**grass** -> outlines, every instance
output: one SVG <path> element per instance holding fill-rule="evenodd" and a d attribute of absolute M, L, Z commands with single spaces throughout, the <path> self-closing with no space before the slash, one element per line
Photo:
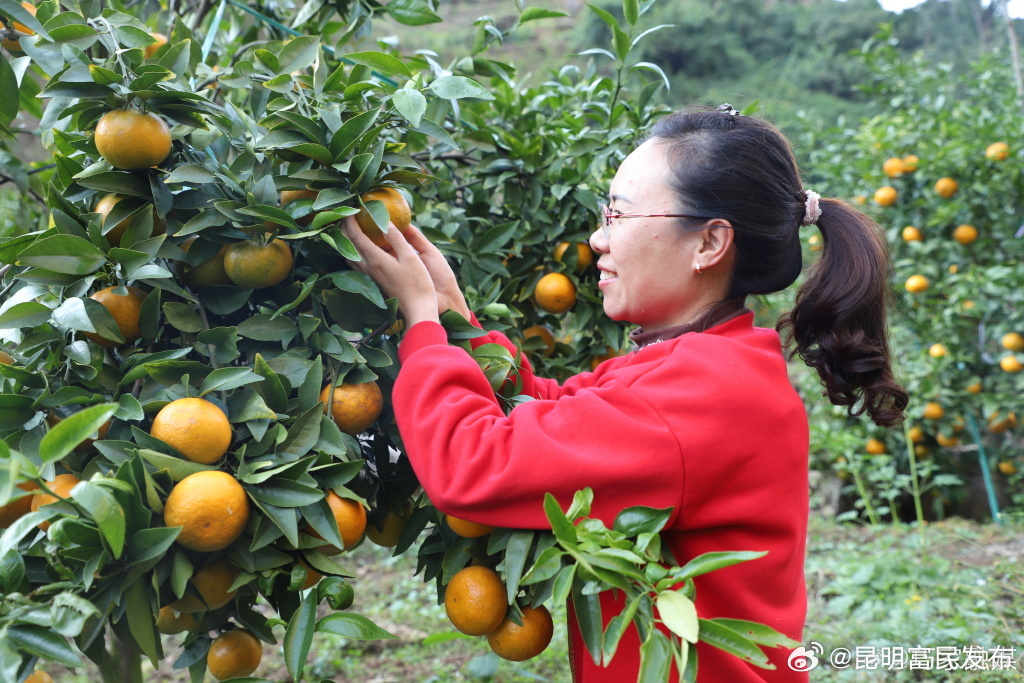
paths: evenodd
<path fill-rule="evenodd" d="M 806 568 L 810 608 L 803 643 L 820 642 L 828 654 L 835 648 L 969 646 L 1015 648 L 1017 672 L 951 672 L 836 670 L 820 663 L 811 676 L 814 683 L 940 681 L 1020 682 L 1024 663 L 1024 527 L 983 525 L 955 519 L 918 528 L 910 526 L 863 527 L 812 517 Z M 392 558 L 387 550 L 366 543 L 350 558 L 357 598 L 351 610 L 364 615 L 397 636 L 390 641 L 355 641 L 327 634 L 316 635 L 308 664 L 306 680 L 340 683 L 440 683 L 481 680 L 496 683 L 559 683 L 569 680 L 564 605 L 551 606 L 557 629 L 551 647 L 538 658 L 517 665 L 491 656 L 483 638 L 465 638 L 452 630 L 433 588 L 414 575 L 415 559 L 410 555 Z M 177 652 L 177 636 L 165 641 L 168 657 L 155 672 L 147 666 L 145 681 L 186 683 L 187 673 L 170 669 Z M 280 649 L 267 647 L 257 676 L 277 682 L 289 681 Z M 50 667 L 60 683 L 84 683 L 98 680 L 94 669 L 84 668 L 75 673 Z"/>

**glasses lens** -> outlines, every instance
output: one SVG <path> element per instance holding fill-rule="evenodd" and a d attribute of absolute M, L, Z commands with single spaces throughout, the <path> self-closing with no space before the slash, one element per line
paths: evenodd
<path fill-rule="evenodd" d="M 600 224 L 606 238 L 610 237 L 610 210 L 608 206 L 602 203 L 600 206 Z"/>

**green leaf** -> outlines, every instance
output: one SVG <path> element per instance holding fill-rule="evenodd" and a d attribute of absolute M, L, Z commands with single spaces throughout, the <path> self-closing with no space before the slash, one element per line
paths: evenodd
<path fill-rule="evenodd" d="M 97 431 L 105 422 L 111 418 L 119 405 L 114 403 L 106 403 L 84 409 L 62 420 L 45 435 L 39 444 L 39 455 L 44 463 L 54 462 L 66 456 L 78 445 Z"/>
<path fill-rule="evenodd" d="M 560 544 L 564 546 L 575 546 L 578 542 L 578 538 L 576 529 L 562 511 L 557 501 L 552 494 L 546 493 L 544 501 L 544 507 L 545 513 L 554 533 Z"/>
<path fill-rule="evenodd" d="M 410 26 L 419 26 L 443 21 L 440 16 L 433 12 L 430 5 L 422 0 L 390 0 L 384 7 L 384 11 L 393 17 L 399 23 Z"/>
<path fill-rule="evenodd" d="M 450 100 L 456 100 L 466 98 L 476 98 L 482 100 L 493 100 L 494 96 L 482 86 L 473 80 L 465 77 L 457 76 L 441 76 L 433 81 L 429 87 L 438 97 Z"/>
<path fill-rule="evenodd" d="M 549 547 L 542 552 L 536 559 L 527 573 L 520 582 L 520 585 L 530 585 L 546 581 L 556 576 L 562 568 L 565 553 L 557 547 Z"/>
<path fill-rule="evenodd" d="M 82 665 L 80 658 L 64 638 L 51 630 L 40 626 L 21 624 L 8 626 L 5 634 L 8 641 L 18 649 L 47 660 L 55 662 L 70 667 L 77 667 Z"/>
<path fill-rule="evenodd" d="M 416 127 L 420 125 L 427 108 L 427 102 L 425 97 L 420 91 L 412 89 L 399 89 L 392 96 L 392 101 L 399 113 L 408 120 L 411 126 Z"/>
<path fill-rule="evenodd" d="M 126 614 L 131 633 L 136 642 L 155 667 L 159 666 L 159 662 L 163 657 L 160 636 L 156 628 L 154 613 L 155 596 L 149 582 L 144 580 L 137 580 L 126 589 L 124 597 Z"/>
<path fill-rule="evenodd" d="M 644 533 L 655 533 L 661 531 L 671 516 L 673 508 L 658 509 L 640 506 L 625 508 L 617 515 L 612 528 L 628 537 L 634 537 Z"/>
<path fill-rule="evenodd" d="M 603 656 L 603 665 L 607 667 L 612 660 L 622 636 L 630 625 L 641 603 L 645 597 L 641 595 L 631 598 L 623 611 L 613 617 L 609 622 L 604 634 L 603 645 L 604 649 Z M 653 619 L 653 614 L 648 613 L 643 616 Z"/>
<path fill-rule="evenodd" d="M 622 0 L 623 13 L 626 21 L 630 26 L 634 26 L 638 20 L 639 12 L 639 4 L 638 0 Z"/>
<path fill-rule="evenodd" d="M 206 325 L 198 313 L 190 306 L 186 304 L 177 302 L 168 302 L 163 304 L 162 309 L 166 320 L 177 330 L 188 333 L 197 333 L 207 328 Z"/>
<path fill-rule="evenodd" d="M 83 508 L 95 522 L 100 532 L 110 548 L 115 559 L 120 559 L 124 547 L 126 523 L 124 511 L 118 503 L 113 494 L 103 487 L 85 481 L 76 485 L 74 494 L 75 502 Z"/>
<path fill-rule="evenodd" d="M 710 572 L 747 561 L 757 559 L 766 555 L 767 551 L 756 552 L 752 551 L 724 551 L 703 553 L 672 574 L 677 581 L 698 576 Z"/>
<path fill-rule="evenodd" d="M 751 621 L 735 619 L 717 618 L 715 622 L 739 634 L 757 644 L 772 647 L 778 647 L 797 648 L 801 643 L 788 637 L 772 628 L 766 625 Z"/>
<path fill-rule="evenodd" d="M 658 594 L 655 601 L 655 605 L 663 621 L 670 631 L 691 643 L 696 643 L 698 638 L 698 619 L 695 604 L 687 597 L 678 591 L 668 590 Z"/>
<path fill-rule="evenodd" d="M 673 657 L 671 643 L 668 637 L 654 628 L 645 642 L 641 644 L 641 659 L 640 672 L 636 683 L 663 683 L 668 680 Z"/>
<path fill-rule="evenodd" d="M 19 260 L 25 264 L 72 275 L 88 275 L 99 269 L 106 262 L 106 255 L 92 243 L 80 237 L 69 235 L 55 235 L 35 242 L 20 253 Z"/>
<path fill-rule="evenodd" d="M 307 68 L 317 57 L 320 45 L 320 38 L 309 36 L 298 36 L 287 41 L 277 56 L 279 64 L 277 70 L 282 73 L 289 73 Z"/>
<path fill-rule="evenodd" d="M 547 18 L 553 18 L 570 16 L 567 13 L 559 11 L 544 9 L 537 7 L 526 7 L 519 16 L 518 22 L 520 25 L 532 21 Z"/>
<path fill-rule="evenodd" d="M 599 17 L 608 27 L 613 29 L 618 27 L 618 22 L 612 14 L 606 10 L 595 5 L 588 3 L 587 7 Z"/>
<path fill-rule="evenodd" d="M 288 436 L 277 448 L 277 452 L 289 454 L 301 457 L 307 455 L 319 439 L 320 429 L 320 417 L 323 411 L 322 406 L 314 406 L 298 417 L 288 430 Z"/>
<path fill-rule="evenodd" d="M 88 600 L 71 592 L 57 594 L 50 603 L 50 617 L 53 630 L 66 637 L 74 637 L 79 635 L 85 626 L 87 620 L 101 615 L 96 607 Z"/>
<path fill-rule="evenodd" d="M 175 528 L 155 527 L 142 529 L 136 532 L 128 539 L 127 544 L 128 555 L 132 563 L 137 564 L 161 557 L 169 550 L 180 532 Z"/>
<path fill-rule="evenodd" d="M 215 391 L 226 391 L 250 384 L 258 382 L 262 379 L 249 368 L 241 367 L 227 367 L 213 370 L 204 380 L 200 389 L 200 397 Z"/>
<path fill-rule="evenodd" d="M 317 605 L 312 593 L 303 598 L 298 609 L 292 615 L 287 626 L 283 644 L 285 662 L 292 679 L 297 681 L 302 679 L 304 666 L 312 644 L 313 636 L 317 626 L 316 611 Z"/>
<path fill-rule="evenodd" d="M 714 619 L 699 619 L 699 625 L 700 641 L 740 658 L 761 668 L 775 668 L 770 663 L 767 657 L 757 645 L 753 642 Z"/>
<path fill-rule="evenodd" d="M 241 322 L 236 327 L 240 336 L 259 341 L 279 341 L 286 346 L 298 333 L 297 326 L 291 318 L 283 317 L 276 317 L 268 313 L 261 313 Z"/>
<path fill-rule="evenodd" d="M 519 590 L 519 583 L 528 558 L 529 551 L 537 532 L 530 530 L 514 530 L 507 543 L 504 556 L 505 576 L 508 603 L 512 605 Z"/>
<path fill-rule="evenodd" d="M 313 486 L 308 486 L 295 481 L 278 477 L 260 485 L 247 485 L 246 490 L 253 498 L 274 506 L 284 508 L 293 508 L 309 506 L 323 499 L 324 495 L 322 491 Z"/>
<path fill-rule="evenodd" d="M 18 92 L 18 77 L 15 75 L 10 63 L 5 58 L 0 65 L 0 88 L 2 88 L 2 92 L 14 93 Z M 18 114 L 18 97 L 5 97 L 0 102 L 0 125 L 7 128 Z"/>
<path fill-rule="evenodd" d="M 397 639 L 394 635 L 376 625 L 367 618 L 361 615 L 350 613 L 334 613 L 319 620 L 316 625 L 316 632 L 330 633 L 352 639 L 363 640 Z"/>
<path fill-rule="evenodd" d="M 628 34 L 617 26 L 612 29 L 613 46 L 619 61 L 624 61 L 628 55 L 631 47 Z"/>
<path fill-rule="evenodd" d="M 409 69 L 402 61 L 391 55 L 384 53 L 373 51 L 349 53 L 340 57 L 355 64 L 362 64 L 375 69 L 380 72 L 392 75 L 398 75 L 407 78 L 412 78 L 412 73 Z"/>
<path fill-rule="evenodd" d="M 33 301 L 26 301 L 8 308 L 0 317 L 0 329 L 14 329 L 39 326 L 46 322 L 50 319 L 51 309 L 43 304 Z"/>
<path fill-rule="evenodd" d="M 595 664 L 600 665 L 602 656 L 603 638 L 603 626 L 600 601 L 598 594 L 583 594 L 582 589 L 582 581 L 574 580 L 572 586 L 572 601 L 578 624 L 584 643 Z"/>

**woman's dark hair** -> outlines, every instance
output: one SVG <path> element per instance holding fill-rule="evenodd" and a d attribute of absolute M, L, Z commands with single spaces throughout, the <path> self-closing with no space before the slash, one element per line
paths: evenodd
<path fill-rule="evenodd" d="M 734 229 L 735 258 L 728 299 L 781 291 L 794 282 L 802 270 L 800 231 L 807 199 L 792 151 L 783 133 L 766 120 L 737 114 L 730 109 L 688 108 L 660 120 L 649 135 L 668 144 L 667 156 L 673 175 L 668 182 L 681 204 L 680 213 L 729 219 Z M 818 372 L 832 404 L 847 406 L 852 417 L 866 412 L 875 423 L 889 428 L 901 422 L 909 394 L 894 380 L 887 339 L 888 249 L 880 230 L 869 218 L 838 199 L 820 199 L 821 214 L 816 223 L 824 242 L 821 256 L 798 291 L 793 310 L 780 318 L 777 328 L 805 362 Z"/>

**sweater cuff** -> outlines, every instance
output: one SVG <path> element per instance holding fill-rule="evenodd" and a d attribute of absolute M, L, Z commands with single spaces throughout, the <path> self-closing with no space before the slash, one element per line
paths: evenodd
<path fill-rule="evenodd" d="M 433 321 L 424 321 L 416 324 L 409 329 L 400 343 L 398 353 L 400 363 L 404 363 L 414 352 L 426 347 L 436 345 L 448 345 L 447 333 L 441 324 Z"/>

